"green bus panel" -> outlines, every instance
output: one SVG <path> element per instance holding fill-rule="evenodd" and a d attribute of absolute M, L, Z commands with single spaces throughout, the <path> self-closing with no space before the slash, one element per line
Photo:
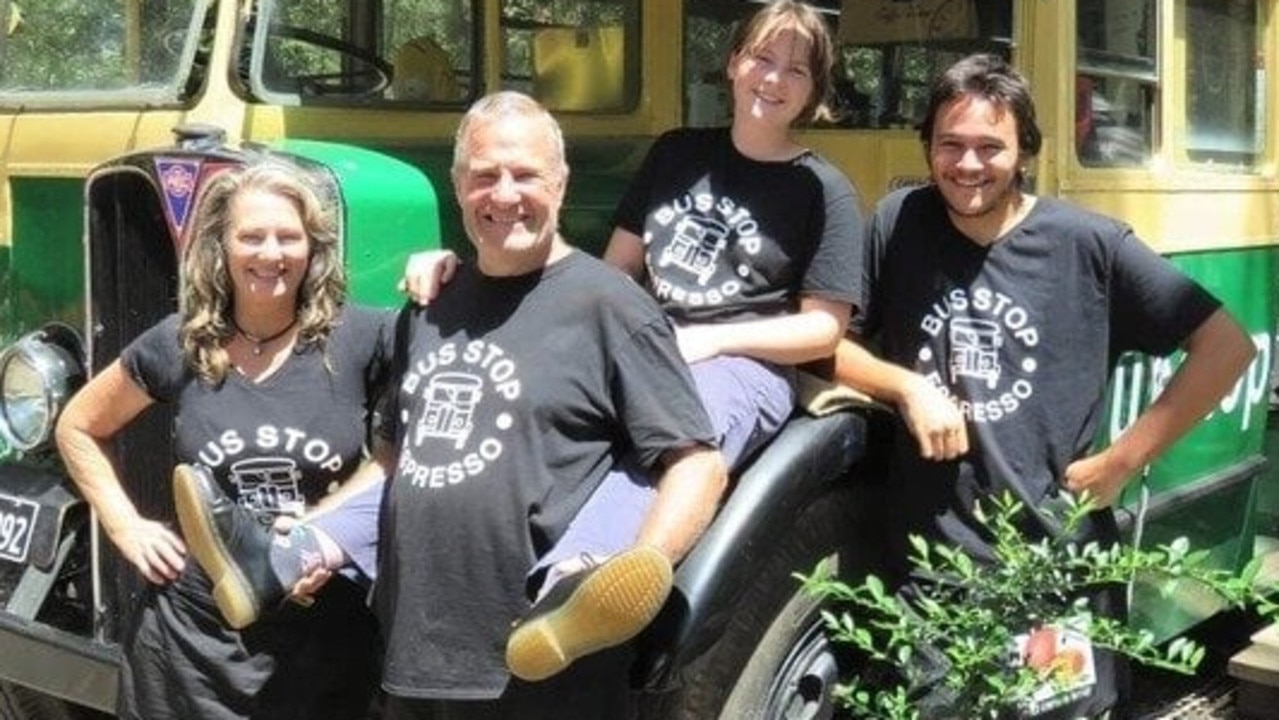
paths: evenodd
<path fill-rule="evenodd" d="M 17 177 L 11 180 L 11 204 L 13 220 L 12 244 L 6 261 L 0 265 L 0 270 L 6 270 L 0 284 L 0 310 L 4 323 L 0 333 L 8 340 L 35 329 L 50 321 L 61 321 L 78 330 L 83 327 L 84 313 L 83 194 L 84 181 L 80 179 L 32 178 Z"/>
<path fill-rule="evenodd" d="M 9 183 L 13 223 L 12 245 L 0 248 L 0 350 L 22 335 L 53 321 L 59 321 L 79 330 L 84 324 L 84 255 L 82 251 L 83 221 L 83 181 L 77 179 L 16 178 Z M 0 439 L 0 460 L 7 457 L 11 450 Z"/>
<path fill-rule="evenodd" d="M 0 245 L 0 348 L 7 346 L 15 337 L 14 331 L 18 325 L 12 311 L 10 255 L 10 248 L 6 245 Z"/>
<path fill-rule="evenodd" d="M 1205 419 L 1150 467 L 1145 483 L 1150 492 L 1150 514 L 1132 529 L 1131 538 L 1150 548 L 1184 536 L 1195 550 L 1207 551 L 1214 567 L 1236 571 L 1253 556 L 1257 527 L 1259 487 L 1265 476 L 1264 445 L 1269 404 L 1271 363 L 1275 329 L 1276 247 L 1182 254 L 1171 258 L 1176 265 L 1220 298 L 1251 336 L 1258 352 L 1246 374 Z M 1138 582 L 1134 591 L 1133 619 L 1165 640 L 1222 608 L 1215 598 L 1189 582 L 1170 585 Z M 1185 355 L 1178 353 L 1167 359 L 1126 357 L 1114 376 L 1109 397 L 1109 410 L 1100 441 L 1112 441 L 1163 388 Z M 1140 484 L 1132 483 L 1125 494 L 1124 505 L 1136 516 L 1142 508 Z"/>
<path fill-rule="evenodd" d="M 1171 490 L 1261 451 L 1267 413 L 1272 341 L 1275 324 L 1275 292 L 1276 248 L 1261 248 L 1255 249 L 1183 255 L 1172 258 L 1174 263 L 1220 298 L 1252 337 L 1258 354 L 1244 376 L 1204 421 L 1152 466 L 1149 484 L 1157 491 Z M 1101 439 L 1107 443 L 1132 422 L 1140 411 L 1161 391 L 1184 356 L 1180 352 L 1167 359 L 1126 357 L 1116 372 L 1109 396 L 1109 411 Z"/>
<path fill-rule="evenodd" d="M 404 300 L 397 290 L 408 255 L 413 251 L 440 248 L 439 204 L 435 189 L 423 173 L 414 167 L 387 155 L 354 146 L 314 141 L 290 140 L 283 142 L 280 149 L 322 164 L 334 173 L 340 183 L 345 209 L 343 223 L 345 260 L 348 270 L 349 291 L 352 299 L 367 304 L 388 307 L 400 305 Z"/>

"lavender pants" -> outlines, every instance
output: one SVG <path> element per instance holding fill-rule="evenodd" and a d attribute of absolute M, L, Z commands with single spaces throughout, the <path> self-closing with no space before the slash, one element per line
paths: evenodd
<path fill-rule="evenodd" d="M 328 535 L 343 551 L 360 573 L 371 580 L 376 578 L 378 533 L 380 512 L 384 483 L 380 482 L 347 499 L 337 508 L 310 521 L 310 526 Z"/>
<path fill-rule="evenodd" d="M 691 364 L 690 370 L 730 470 L 734 469 L 776 434 L 793 410 L 795 401 L 793 370 L 738 356 L 721 356 Z M 544 593 L 557 578 L 547 571 L 558 562 L 587 555 L 608 557 L 633 546 L 657 492 L 654 479 L 629 458 L 611 470 L 577 514 L 555 546 L 539 560 L 530 573 L 535 585 L 538 577 L 545 575 L 545 580 L 534 594 Z"/>
<path fill-rule="evenodd" d="M 792 369 L 737 356 L 722 356 L 691 364 L 690 369 L 729 468 L 733 469 L 775 435 L 794 409 L 795 395 Z M 632 460 L 625 460 L 611 470 L 572 521 L 559 541 L 530 571 L 530 577 L 541 577 L 555 563 L 584 555 L 610 556 L 632 546 L 657 492 L 652 478 Z M 368 579 L 376 576 L 377 531 L 383 485 L 378 484 L 344 502 L 340 510 L 320 515 L 310 525 L 329 535 Z"/>

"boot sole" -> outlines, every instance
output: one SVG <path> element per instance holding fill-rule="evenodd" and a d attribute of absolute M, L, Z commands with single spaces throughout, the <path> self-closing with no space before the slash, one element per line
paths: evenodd
<path fill-rule="evenodd" d="M 212 596 L 226 623 L 233 629 L 242 629 L 258 618 L 258 605 L 249 583 L 240 571 L 215 528 L 211 517 L 206 510 L 206 505 L 190 468 L 180 466 L 174 469 L 173 490 L 177 514 L 188 549 L 212 581 Z"/>
<path fill-rule="evenodd" d="M 644 629 L 661 609 L 672 587 L 672 569 L 668 558 L 656 548 L 640 547 L 609 559 L 583 581 L 560 607 L 517 627 L 508 638 L 506 660 L 512 674 L 526 681 L 538 681 L 559 673 L 579 657 L 628 641 Z"/>

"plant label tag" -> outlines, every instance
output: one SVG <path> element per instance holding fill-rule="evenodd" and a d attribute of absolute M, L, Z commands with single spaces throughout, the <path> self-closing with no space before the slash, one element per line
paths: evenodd
<path fill-rule="evenodd" d="M 1044 682 L 1025 700 L 1024 709 L 1031 716 L 1041 714 L 1087 697 L 1097 680 L 1092 644 L 1085 634 L 1068 626 L 1042 625 L 1015 637 L 1016 657 L 1021 664 L 1037 672 Z"/>

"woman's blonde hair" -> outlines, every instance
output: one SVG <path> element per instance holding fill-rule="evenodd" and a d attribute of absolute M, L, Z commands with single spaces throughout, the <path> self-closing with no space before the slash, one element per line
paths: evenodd
<path fill-rule="evenodd" d="M 808 4 L 791 0 L 774 0 L 757 11 L 749 19 L 738 26 L 733 36 L 729 54 L 730 62 L 741 54 L 754 52 L 770 42 L 781 33 L 790 31 L 809 42 L 808 63 L 812 74 L 813 90 L 799 118 L 800 122 L 833 121 L 836 116 L 830 105 L 834 96 L 833 73 L 835 50 L 828 26 L 819 13 Z"/>
<path fill-rule="evenodd" d="M 313 343 L 323 350 L 345 297 L 346 284 L 340 253 L 336 219 L 324 200 L 306 171 L 283 160 L 273 158 L 222 171 L 207 183 L 198 200 L 190 240 L 182 262 L 179 308 L 182 317 L 180 337 L 184 357 L 201 379 L 217 385 L 225 378 L 230 363 L 224 346 L 236 332 L 233 320 L 235 294 L 227 265 L 226 242 L 231 220 L 232 199 L 247 191 L 262 191 L 290 200 L 297 208 L 309 241 L 309 260 L 306 275 L 298 291 L 296 310 L 299 345 Z"/>

